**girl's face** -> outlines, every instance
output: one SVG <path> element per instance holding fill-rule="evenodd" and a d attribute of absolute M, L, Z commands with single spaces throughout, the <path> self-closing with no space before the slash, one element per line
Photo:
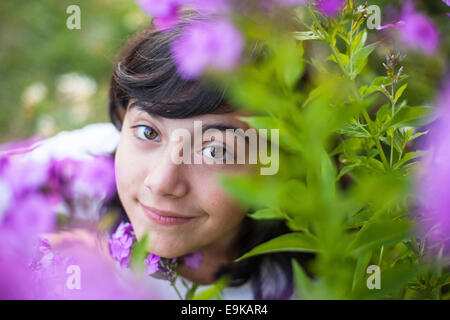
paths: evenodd
<path fill-rule="evenodd" d="M 240 128 L 245 131 L 249 128 L 247 124 L 236 117 L 243 114 L 236 112 L 225 114 L 209 114 L 183 119 L 170 119 L 152 115 L 137 108 L 131 108 L 126 112 L 123 122 L 120 142 L 117 149 L 115 159 L 118 194 L 139 240 L 146 234 L 150 235 L 148 251 L 154 254 L 168 258 L 178 257 L 191 252 L 208 248 L 226 248 L 236 237 L 247 210 L 230 197 L 219 183 L 216 173 L 229 174 L 249 173 L 255 169 L 253 164 L 226 164 L 226 148 L 234 141 L 226 141 L 224 128 Z M 176 164 L 171 155 L 180 153 L 180 143 L 173 139 L 172 133 L 178 129 L 186 129 L 194 138 L 194 121 L 202 121 L 202 127 L 218 127 L 222 133 L 222 137 L 201 142 L 200 148 L 196 148 L 192 140 L 191 157 L 203 160 L 201 164 L 188 164 L 184 163 Z M 223 164 L 214 163 L 218 158 L 223 158 Z M 236 141 L 241 138 L 244 142 L 245 137 L 237 136 Z"/>

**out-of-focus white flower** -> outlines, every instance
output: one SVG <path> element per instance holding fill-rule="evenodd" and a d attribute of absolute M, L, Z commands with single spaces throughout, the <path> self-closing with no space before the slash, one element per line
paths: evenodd
<path fill-rule="evenodd" d="M 37 121 L 37 133 L 45 137 L 49 137 L 54 135 L 56 133 L 57 129 L 54 118 L 49 115 L 45 114 L 40 116 L 39 117 Z"/>
<path fill-rule="evenodd" d="M 140 11 L 132 11 L 125 15 L 123 19 L 123 24 L 130 30 L 135 30 L 147 23 L 149 18 Z"/>
<path fill-rule="evenodd" d="M 41 82 L 36 82 L 30 85 L 31 86 L 26 87 L 22 95 L 22 100 L 24 104 L 26 107 L 30 107 L 35 105 L 43 100 L 46 96 L 48 91 L 46 85 Z"/>
<path fill-rule="evenodd" d="M 69 73 L 63 75 L 58 78 L 57 83 L 56 91 L 58 96 L 63 100 L 67 100 L 72 101 L 76 103 L 85 101 L 91 97 L 95 93 L 97 89 L 97 85 L 95 80 L 88 76 L 77 73 Z"/>

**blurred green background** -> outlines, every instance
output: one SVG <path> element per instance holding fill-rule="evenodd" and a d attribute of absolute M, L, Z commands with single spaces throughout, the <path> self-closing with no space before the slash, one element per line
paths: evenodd
<path fill-rule="evenodd" d="M 90 122 L 108 121 L 107 105 L 108 85 L 115 59 L 128 37 L 149 24 L 150 18 L 141 12 L 135 1 L 101 0 L 50 0 L 28 1 L 1 0 L 0 6 L 0 142 L 22 139 L 33 135 L 50 136 L 62 130 L 68 130 L 80 127 Z M 69 30 L 66 26 L 66 21 L 70 14 L 66 13 L 67 6 L 77 4 L 81 10 L 81 30 Z"/>
<path fill-rule="evenodd" d="M 150 18 L 142 13 L 134 0 L 45 0 L 25 1 L 1 0 L 0 6 L 0 142 L 23 139 L 35 135 L 48 137 L 62 130 L 71 130 L 93 122 L 108 121 L 107 103 L 108 85 L 113 65 L 118 53 L 129 37 L 150 23 Z M 447 7 L 441 0 L 415 1 L 421 11 L 426 13 L 432 17 L 441 30 L 444 50 L 437 57 L 429 58 L 418 55 L 405 64 L 405 71 L 410 77 L 410 86 L 407 93 L 410 104 L 424 104 L 431 103 L 445 69 L 446 57 L 442 53 L 449 47 Z M 74 4 L 81 8 L 81 30 L 69 30 L 66 26 L 66 21 L 69 15 L 66 11 L 67 7 Z M 389 1 L 382 0 L 368 2 L 382 6 L 383 23 L 389 22 L 391 7 L 398 7 L 402 1 Z M 380 68 L 385 53 L 381 48 L 378 54 L 380 61 L 370 61 L 370 67 L 377 73 L 383 72 Z M 372 29 L 372 37 L 378 32 Z"/>

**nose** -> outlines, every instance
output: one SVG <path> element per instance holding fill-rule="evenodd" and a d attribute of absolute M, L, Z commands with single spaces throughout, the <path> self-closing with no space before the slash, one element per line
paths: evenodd
<path fill-rule="evenodd" d="M 152 157 L 153 164 L 144 181 L 146 188 L 156 195 L 161 196 L 175 198 L 180 198 L 184 196 L 188 193 L 188 184 L 185 178 L 184 172 L 186 169 L 184 164 L 177 164 L 171 159 L 169 150 L 167 150 L 157 158 Z"/>

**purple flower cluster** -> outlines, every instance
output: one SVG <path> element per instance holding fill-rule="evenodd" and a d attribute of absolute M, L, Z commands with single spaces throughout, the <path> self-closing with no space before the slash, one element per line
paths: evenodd
<path fill-rule="evenodd" d="M 316 5 L 319 11 L 326 16 L 330 17 L 333 16 L 337 15 L 343 8 L 346 1 L 347 0 L 318 0 Z"/>
<path fill-rule="evenodd" d="M 199 77 L 208 68 L 214 69 L 225 72 L 235 68 L 239 61 L 243 47 L 243 39 L 241 34 L 237 28 L 227 19 L 222 16 L 229 11 L 231 1 L 227 0 L 138 0 L 138 3 L 144 12 L 152 16 L 154 20 L 154 24 L 158 29 L 165 30 L 173 28 L 177 24 L 179 17 L 179 11 L 181 7 L 186 6 L 193 7 L 204 16 L 204 21 L 199 21 L 193 22 L 184 29 L 182 36 L 172 45 L 172 53 L 181 76 L 187 79 L 191 79 Z M 222 15 L 218 18 L 212 18 L 216 15 Z"/>
<path fill-rule="evenodd" d="M 70 159 L 42 161 L 38 162 L 27 157 L 28 152 L 35 148 L 34 140 L 25 142 L 11 143 L 0 147 L 0 278 L 0 298 L 36 299 L 55 298 L 66 298 L 64 291 L 67 276 L 65 268 L 70 259 L 62 259 L 60 255 L 53 252 L 48 241 L 41 238 L 43 234 L 51 234 L 58 229 L 57 221 L 58 214 L 63 213 L 79 219 L 72 210 L 89 208 L 89 203 L 95 203 L 92 207 L 98 209 L 99 205 L 115 193 L 115 177 L 113 159 L 109 157 L 97 157 L 87 161 L 77 161 Z M 98 257 L 98 253 L 89 253 L 91 257 L 79 260 L 84 263 L 86 270 L 97 270 L 90 267 L 95 264 L 93 257 Z M 101 280 L 100 274 L 107 273 L 99 264 L 98 275 L 92 277 L 92 289 L 96 288 L 95 279 Z M 70 251 L 67 256 L 72 256 L 77 253 L 88 254 L 87 248 L 73 253 Z M 84 291 L 80 296 L 87 298 L 95 291 Z"/>
<path fill-rule="evenodd" d="M 382 30 L 392 28 L 398 29 L 398 34 L 402 43 L 409 48 L 414 49 L 418 49 L 426 54 L 431 55 L 435 54 L 439 48 L 440 44 L 440 36 L 437 27 L 431 19 L 425 15 L 415 10 L 414 4 L 410 1 L 406 1 L 402 9 L 402 13 L 398 22 L 378 27 L 377 30 Z"/>
<path fill-rule="evenodd" d="M 141 9 L 147 14 L 153 17 L 155 26 L 161 30 L 171 29 L 176 25 L 179 19 L 179 12 L 182 7 L 187 6 L 191 7 L 202 13 L 208 14 L 225 13 L 229 11 L 230 7 L 230 0 L 138 0 L 138 3 Z"/>
<path fill-rule="evenodd" d="M 448 186 L 450 179 L 450 147 L 449 143 L 450 139 L 450 78 L 445 85 L 437 105 L 438 120 L 434 124 L 430 131 L 427 149 L 429 149 L 428 157 L 425 159 L 421 174 L 417 182 L 417 193 L 420 203 L 421 214 L 423 218 L 423 228 L 428 238 L 433 244 L 438 246 L 447 244 L 447 251 L 450 247 L 450 190 Z"/>
<path fill-rule="evenodd" d="M 109 242 L 110 249 L 112 257 L 120 263 L 121 268 L 128 268 L 129 264 L 130 257 L 132 245 L 133 245 L 136 238 L 135 237 L 133 229 L 130 223 L 126 223 L 122 222 L 118 227 L 116 231 L 112 236 Z"/>
<path fill-rule="evenodd" d="M 131 224 L 129 223 L 121 222 L 115 232 L 113 233 L 109 242 L 110 253 L 115 260 L 119 262 L 121 268 L 128 268 L 131 255 L 131 250 L 136 240 L 136 238 Z M 176 273 L 176 269 L 179 259 L 175 258 L 170 259 L 161 257 L 155 254 L 149 253 L 144 261 L 146 274 L 169 280 L 172 280 Z M 198 269 L 203 259 L 203 255 L 199 252 L 193 252 L 180 257 L 188 267 L 195 269 Z"/>
<path fill-rule="evenodd" d="M 229 0 L 138 0 L 138 4 L 145 13 L 153 17 L 155 27 L 161 30 L 169 30 L 175 27 L 180 17 L 180 9 L 185 6 L 192 7 L 201 14 L 204 19 L 192 22 L 183 30 L 183 34 L 172 45 L 172 53 L 179 72 L 182 77 L 188 80 L 198 78 L 208 69 L 213 69 L 223 72 L 233 70 L 239 63 L 244 45 L 244 39 L 240 32 L 225 15 L 231 11 L 233 1 Z M 340 12 L 346 1 L 342 0 L 318 0 L 317 7 L 325 16 L 333 16 Z M 271 2 L 264 1 L 260 4 L 268 8 L 275 6 L 289 7 L 306 4 L 309 0 L 275 0 Z"/>
<path fill-rule="evenodd" d="M 217 19 L 213 20 L 195 22 L 186 27 L 183 34 L 172 44 L 172 54 L 175 60 L 178 70 L 183 77 L 187 79 L 197 78 L 209 67 L 222 71 L 230 70 L 236 67 L 239 62 L 244 43 L 243 39 L 239 31 L 234 27 L 232 23 L 225 19 Z"/>

